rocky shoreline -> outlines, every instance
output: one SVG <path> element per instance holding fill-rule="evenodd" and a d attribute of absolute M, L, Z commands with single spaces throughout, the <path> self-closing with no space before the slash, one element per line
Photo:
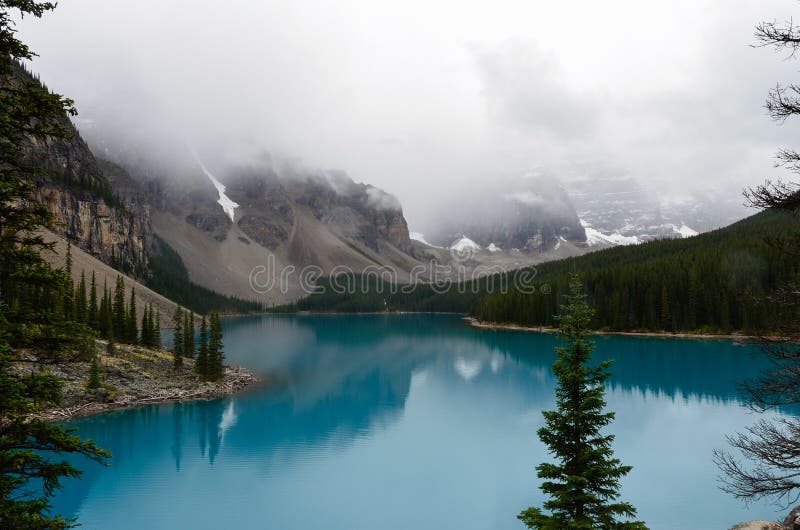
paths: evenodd
<path fill-rule="evenodd" d="M 92 390 L 88 386 L 91 363 L 82 361 L 52 365 L 47 368 L 62 381 L 61 402 L 56 406 L 36 411 L 30 416 L 49 421 L 62 421 L 116 410 L 169 402 L 178 402 L 213 399 L 233 394 L 259 383 L 260 379 L 253 373 L 245 369 L 226 366 L 222 380 L 217 382 L 201 381 L 194 369 L 194 361 L 186 358 L 182 367 L 174 369 L 172 353 L 163 349 L 151 349 L 138 346 L 117 345 L 113 354 L 102 353 L 98 354 L 100 386 Z M 38 370 L 36 358 L 24 358 L 14 366 L 20 372 Z M 106 352 L 106 341 L 97 341 L 98 351 Z"/>
<path fill-rule="evenodd" d="M 782 524 L 778 522 L 772 521 L 757 520 L 745 522 L 737 524 L 730 528 L 730 530 L 800 530 L 800 506 L 793 509 L 787 516 Z"/>

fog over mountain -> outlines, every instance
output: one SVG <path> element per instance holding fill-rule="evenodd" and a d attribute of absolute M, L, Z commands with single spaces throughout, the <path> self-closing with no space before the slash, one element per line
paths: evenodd
<path fill-rule="evenodd" d="M 304 0 L 291 2 L 83 0 L 63 3 L 39 24 L 20 23 L 21 36 L 40 54 L 32 66 L 49 86 L 75 99 L 80 115 L 77 124 L 95 150 L 103 149 L 172 174 L 186 173 L 202 178 L 186 146 L 190 144 L 219 176 L 225 167 L 269 158 L 321 169 L 336 168 L 399 197 L 412 230 L 431 221 L 443 195 L 457 195 L 459 189 L 542 170 L 569 191 L 571 180 L 586 181 L 604 175 L 608 166 L 634 179 L 654 197 L 678 202 L 697 193 L 727 203 L 738 203 L 742 187 L 781 174 L 773 166 L 773 152 L 798 137 L 797 124 L 774 125 L 762 110 L 766 92 L 779 81 L 792 81 L 796 69 L 768 50 L 751 48 L 753 27 L 758 21 L 784 17 L 798 8 L 794 0 L 742 0 L 735 5 L 718 0 L 680 0 L 657 4 L 628 0 L 602 3 L 576 0 L 554 3 L 503 0 L 477 6 L 454 1 L 389 4 L 360 0 L 326 3 Z"/>

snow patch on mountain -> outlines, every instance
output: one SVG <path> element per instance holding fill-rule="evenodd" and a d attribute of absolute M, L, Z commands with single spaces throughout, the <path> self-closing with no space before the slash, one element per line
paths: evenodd
<path fill-rule="evenodd" d="M 425 238 L 424 234 L 423 234 L 419 232 L 409 231 L 409 238 L 416 241 L 423 243 L 427 245 L 432 246 Z"/>
<path fill-rule="evenodd" d="M 219 195 L 218 204 L 220 204 L 224 211 L 230 218 L 232 222 L 235 222 L 235 210 L 239 205 L 239 204 L 230 199 L 225 193 L 226 189 L 225 185 L 220 182 L 206 167 L 195 152 L 192 150 L 193 156 L 203 172 L 210 180 L 217 190 Z"/>
<path fill-rule="evenodd" d="M 488 251 L 493 253 L 502 251 L 502 249 L 494 244 L 495 243 L 490 243 L 488 247 L 487 248 Z"/>
<path fill-rule="evenodd" d="M 409 239 L 422 243 L 431 247 L 438 248 L 444 248 L 433 244 L 426 240 L 424 234 L 419 232 L 409 231 Z"/>
<path fill-rule="evenodd" d="M 471 251 L 476 251 L 481 250 L 480 245 L 465 236 L 464 235 L 461 239 L 457 240 L 451 244 L 450 249 L 458 252 Z"/>
<path fill-rule="evenodd" d="M 591 225 L 585 221 L 581 219 L 581 224 L 584 228 L 586 235 L 588 246 L 616 246 L 636 244 L 641 243 L 641 240 L 636 236 L 626 236 L 618 231 L 609 234 L 605 234 L 591 227 Z"/>

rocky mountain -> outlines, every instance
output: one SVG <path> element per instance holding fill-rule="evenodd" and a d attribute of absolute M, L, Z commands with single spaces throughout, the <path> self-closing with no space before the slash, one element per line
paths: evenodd
<path fill-rule="evenodd" d="M 208 289 L 203 299 L 218 293 L 268 305 L 295 301 L 313 289 L 316 276 L 374 271 L 397 283 L 431 280 L 433 267 L 445 267 L 435 274 L 456 278 L 483 265 L 505 270 L 531 262 L 526 256 L 500 257 L 489 251 L 465 260 L 448 250 L 411 240 L 399 200 L 372 186 L 355 182 L 341 171 L 321 171 L 291 166 L 273 167 L 272 163 L 232 164 L 209 167 L 183 143 L 165 147 L 151 159 L 131 144 L 115 150 L 113 141 L 105 141 L 99 128 L 89 128 L 95 149 L 104 159 L 97 158 L 65 116 L 65 123 L 73 133 L 71 139 L 29 143 L 29 156 L 44 170 L 36 181 L 38 199 L 49 206 L 58 223 L 56 232 L 93 257 L 173 296 L 184 296 L 187 304 L 197 287 Z M 445 268 L 457 261 L 460 268 Z M 545 230 L 543 241 L 551 239 Z"/>
<path fill-rule="evenodd" d="M 70 138 L 41 140 L 29 138 L 25 147 L 25 154 L 41 171 L 31 176 L 36 185 L 36 198 L 48 207 L 55 220 L 54 230 L 90 254 L 120 270 L 137 274 L 143 273 L 147 268 L 146 236 L 150 230 L 150 208 L 141 196 L 116 192 L 104 166 L 99 163 L 68 117 L 64 115 L 63 124 L 70 134 Z M 29 72 L 19 66 L 14 69 L 13 83 L 37 82 Z"/>
<path fill-rule="evenodd" d="M 341 236 L 364 246 L 382 256 L 390 247 L 408 254 L 410 247 L 408 229 L 399 201 L 394 197 L 372 186 L 353 182 L 345 173 L 337 171 L 297 174 L 281 178 L 271 167 L 258 172 L 252 170 L 236 174 L 227 189 L 229 195 L 238 205 L 237 225 L 252 239 L 272 250 L 289 243 L 297 216 L 307 214 L 315 221 L 333 229 Z M 309 261 L 301 249 L 294 245 L 292 252 L 296 252 L 297 264 L 309 264 L 319 262 L 319 258 Z"/>
<path fill-rule="evenodd" d="M 410 271 L 420 263 L 415 254 L 401 206 L 393 196 L 371 186 L 354 182 L 344 172 L 281 168 L 280 172 L 268 163 L 242 167 L 209 168 L 198 157 L 180 171 L 180 176 L 147 177 L 133 169 L 142 188 L 149 190 L 154 233 L 176 251 L 185 265 L 192 281 L 225 294 L 272 304 L 294 301 L 311 289 L 310 277 L 342 272 L 361 273 L 368 269 L 385 268 L 400 282 L 409 281 Z"/>
<path fill-rule="evenodd" d="M 491 186 L 475 185 L 468 191 L 464 190 L 455 193 L 455 200 L 444 201 L 440 219 L 425 231 L 426 240 L 440 246 L 451 246 L 465 238 L 481 248 L 486 248 L 496 252 L 516 252 L 534 256 L 554 249 L 565 242 L 580 246 L 586 242 L 586 235 L 568 194 L 555 179 L 541 176 L 528 176 L 524 178 L 491 182 Z"/>
<path fill-rule="evenodd" d="M 35 177 L 38 198 L 57 218 L 56 232 L 102 262 L 145 282 L 160 274 L 152 285 L 167 286 L 180 282 L 182 293 L 192 283 L 218 293 L 268 305 L 292 302 L 309 293 L 317 276 L 374 271 L 398 283 L 435 280 L 434 275 L 459 279 L 581 254 L 593 248 L 674 236 L 688 236 L 709 226 L 721 219 L 690 201 L 666 206 L 654 200 L 632 179 L 623 177 L 593 178 L 571 183 L 567 192 L 554 177 L 540 175 L 472 184 L 441 199 L 438 218 L 425 227 L 425 236 L 416 233 L 412 240 L 401 205 L 395 197 L 368 184 L 356 183 L 342 171 L 325 171 L 262 160 L 245 164 L 211 155 L 209 166 L 189 147 L 181 143 L 160 146 L 158 152 L 145 152 L 134 142 L 115 141 L 98 129 L 90 129 L 93 147 L 104 159 L 98 159 L 66 116 L 63 121 L 73 134 L 68 140 L 30 141 L 27 154 L 45 171 Z M 31 76 L 20 68 L 18 82 L 31 81 Z"/>
<path fill-rule="evenodd" d="M 719 195 L 705 194 L 697 192 L 666 198 L 645 187 L 634 177 L 625 174 L 605 173 L 601 174 L 593 173 L 589 176 L 570 181 L 568 185 L 569 191 L 587 235 L 587 242 L 590 247 L 603 247 L 630 244 L 657 239 L 690 237 L 699 233 L 726 226 L 746 216 L 746 212 L 737 196 L 728 200 L 721 199 Z"/>

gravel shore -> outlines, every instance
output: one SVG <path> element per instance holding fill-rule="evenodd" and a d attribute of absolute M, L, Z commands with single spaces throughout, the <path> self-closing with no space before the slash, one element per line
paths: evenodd
<path fill-rule="evenodd" d="M 259 378 L 248 370 L 226 366 L 222 380 L 217 382 L 203 382 L 194 371 L 194 359 L 184 359 L 183 367 L 174 369 L 172 352 L 162 349 L 155 350 L 137 346 L 117 345 L 114 354 L 110 356 L 105 353 L 98 354 L 101 386 L 96 389 L 87 389 L 91 364 L 87 362 L 72 362 L 48 365 L 47 369 L 55 375 L 64 383 L 61 393 L 60 405 L 35 412 L 33 416 L 49 421 L 62 421 L 123 408 L 130 408 L 159 403 L 178 401 L 207 400 L 233 394 L 259 382 Z M 23 359 L 15 365 L 15 369 L 22 372 L 40 369 L 34 358 Z M 98 352 L 106 352 L 106 342 L 97 340 Z"/>

